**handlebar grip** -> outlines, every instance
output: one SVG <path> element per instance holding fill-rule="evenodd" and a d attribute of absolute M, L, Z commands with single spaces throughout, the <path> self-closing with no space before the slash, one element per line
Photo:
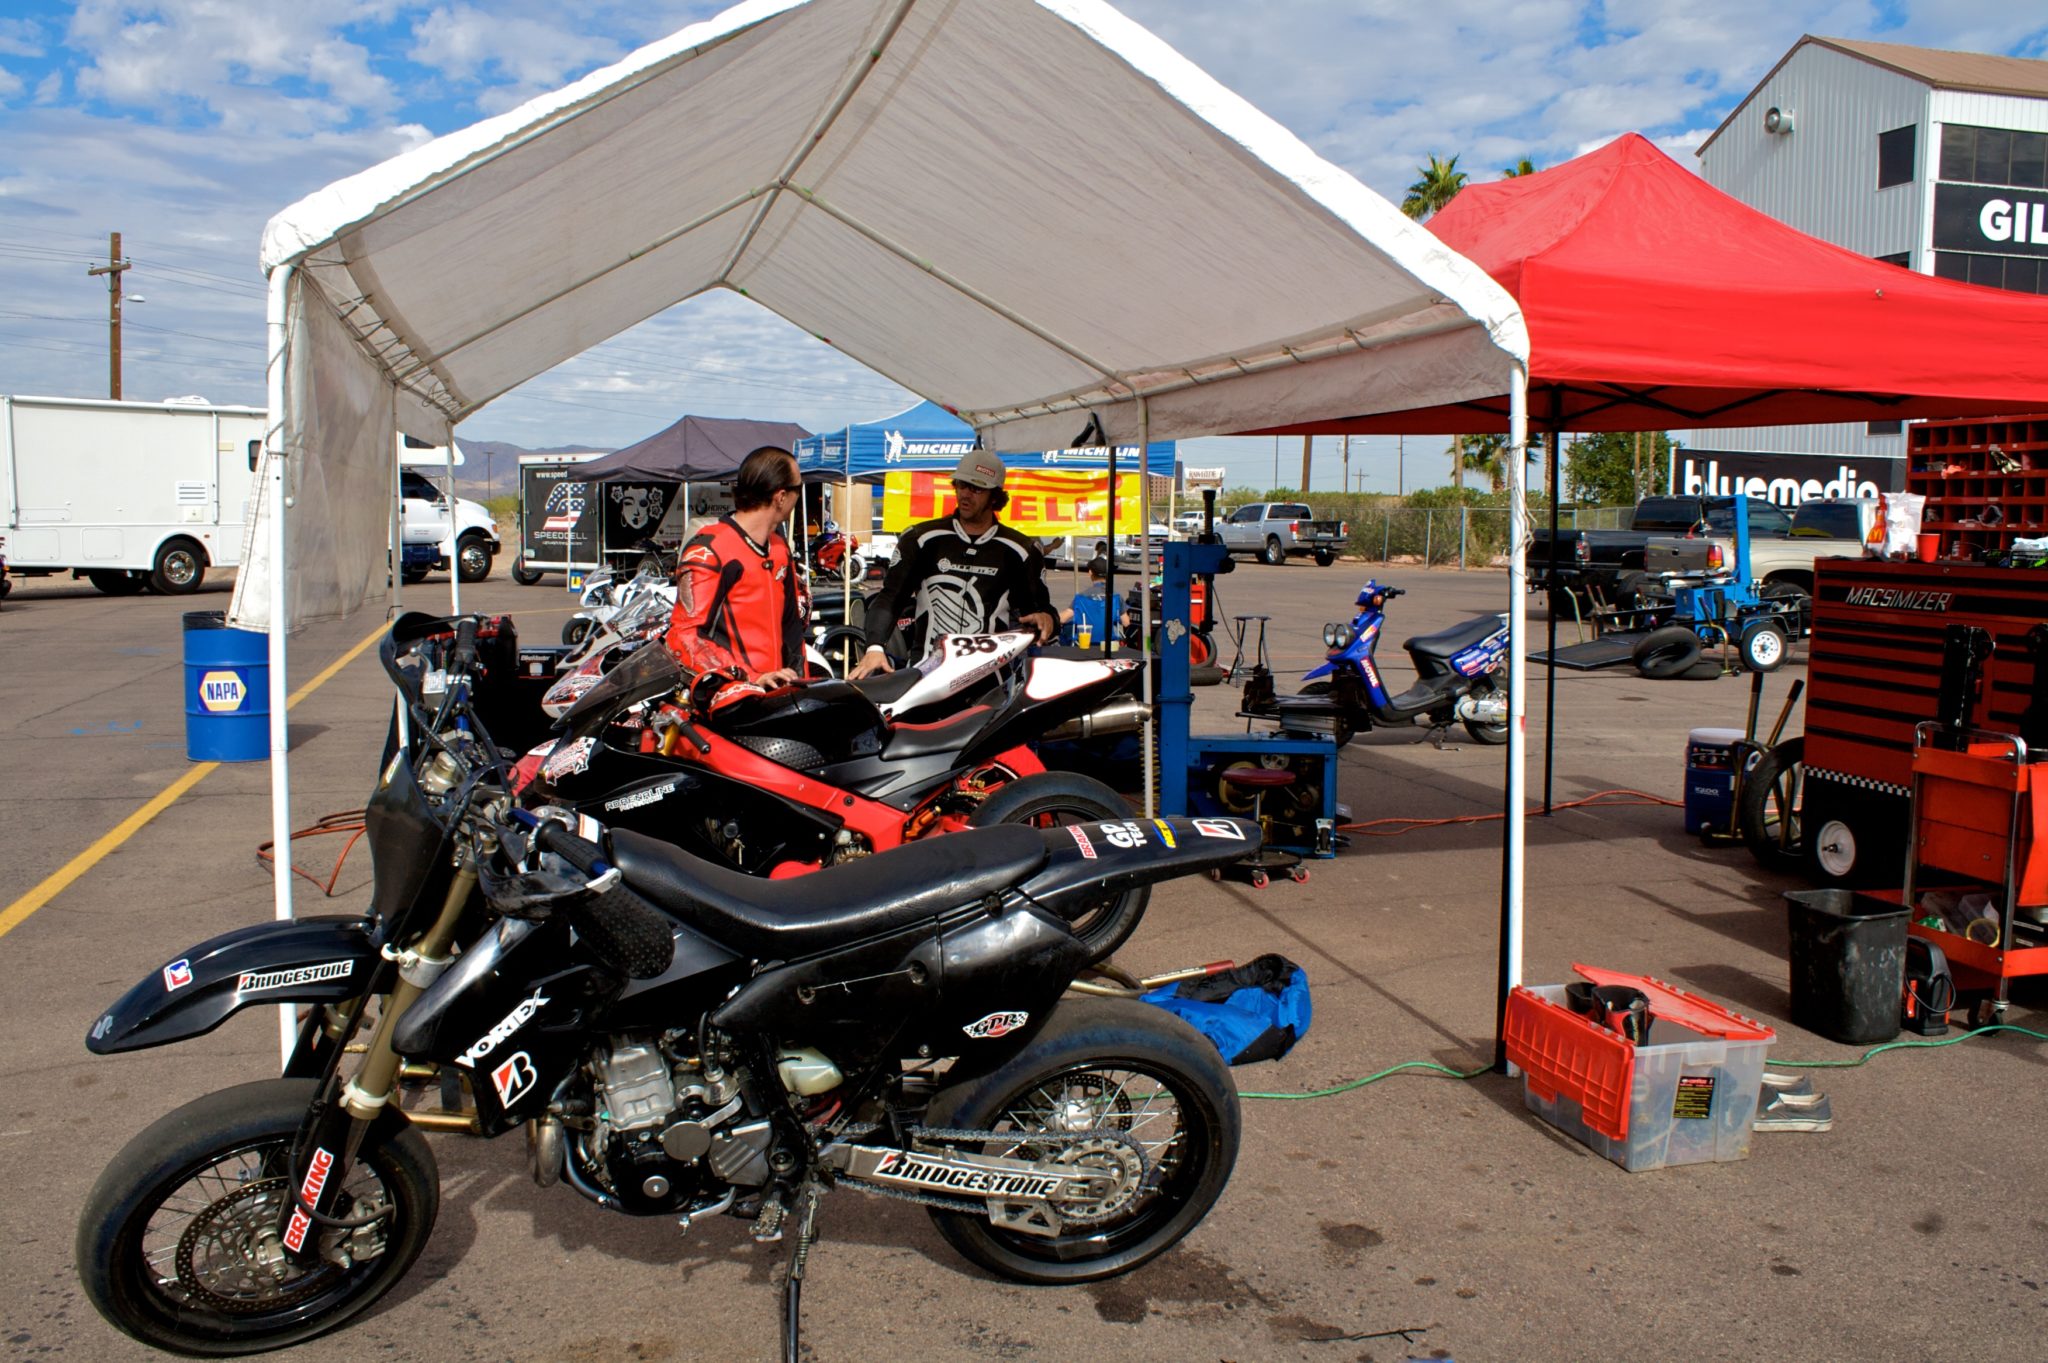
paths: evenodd
<path fill-rule="evenodd" d="M 558 824 L 542 823 L 535 832 L 534 841 L 542 849 L 556 854 L 587 875 L 598 876 L 609 868 L 602 849 L 596 844 L 575 835 Z"/>

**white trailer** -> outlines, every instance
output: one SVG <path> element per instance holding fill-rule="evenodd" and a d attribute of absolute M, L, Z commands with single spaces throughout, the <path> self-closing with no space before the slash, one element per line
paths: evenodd
<path fill-rule="evenodd" d="M 4 497 L 0 552 L 8 574 L 39 575 L 67 572 L 117 596 L 150 588 L 170 595 L 196 591 L 209 568 L 238 567 L 256 456 L 264 435 L 263 409 L 188 402 L 143 402 L 0 395 L 0 497 Z"/>

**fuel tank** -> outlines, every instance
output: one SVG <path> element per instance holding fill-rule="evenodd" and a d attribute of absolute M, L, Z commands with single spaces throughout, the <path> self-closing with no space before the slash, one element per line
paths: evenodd
<path fill-rule="evenodd" d="M 760 697 L 750 697 L 720 708 L 712 725 L 719 733 L 779 764 L 804 772 L 881 752 L 886 724 L 873 702 L 858 689 L 845 681 L 831 680 L 784 688 Z"/>

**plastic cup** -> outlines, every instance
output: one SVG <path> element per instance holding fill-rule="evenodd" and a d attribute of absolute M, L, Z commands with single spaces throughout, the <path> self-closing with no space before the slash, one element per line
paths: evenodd
<path fill-rule="evenodd" d="M 1922 533 L 1917 536 L 1917 557 L 1920 562 L 1936 562 L 1939 554 L 1940 538 L 1938 533 Z"/>

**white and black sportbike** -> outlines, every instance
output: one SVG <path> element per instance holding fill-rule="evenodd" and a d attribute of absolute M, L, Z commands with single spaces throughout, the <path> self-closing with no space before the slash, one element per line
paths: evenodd
<path fill-rule="evenodd" d="M 772 885 L 646 837 L 512 803 L 504 760 L 477 718 L 479 620 L 401 619 L 382 649 L 402 709 L 366 818 L 375 861 L 371 911 L 240 929 L 188 949 L 129 991 L 90 1028 L 93 1052 L 125 1052 L 197 1037 L 249 1005 L 296 1004 L 304 1020 L 284 1075 L 199 1097 L 141 1133 L 111 1162 L 86 1201 L 76 1254 L 87 1297 L 116 1327 L 158 1348 L 203 1356 L 254 1353 L 317 1337 L 370 1306 L 409 1270 L 431 1234 L 440 1196 L 426 1130 L 492 1137 L 522 1128 L 533 1177 L 632 1216 L 748 1218 L 759 1241 L 790 1237 L 783 1342 L 794 1359 L 800 1286 L 821 1192 L 838 1184 L 924 1203 L 951 1245 L 984 1268 L 1021 1282 L 1069 1284 L 1122 1273 L 1166 1250 L 1200 1222 L 1225 1187 L 1240 1142 L 1236 1090 L 1214 1047 L 1167 1012 L 1130 1000 L 1065 994 L 1087 953 L 1063 920 L 1070 900 L 1210 869 L 1257 848 L 1257 829 L 1238 820 L 1125 820 L 1100 826 L 977 828 Z M 438 1075 L 445 1106 L 416 1105 Z"/>

